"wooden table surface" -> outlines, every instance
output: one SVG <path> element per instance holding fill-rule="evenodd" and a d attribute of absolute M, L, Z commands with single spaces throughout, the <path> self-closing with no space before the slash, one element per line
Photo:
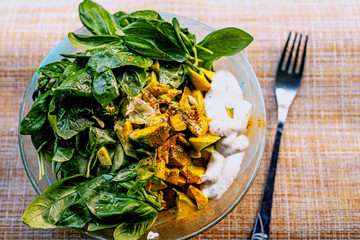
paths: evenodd
<path fill-rule="evenodd" d="M 309 43 L 306 67 L 301 88 L 292 106 L 284 129 L 279 159 L 272 214 L 271 239 L 360 239 L 360 52 L 360 1 L 348 0 L 329 1 L 323 0 L 284 1 L 268 0 L 241 1 L 209 0 L 156 0 L 144 1 L 106 0 L 98 2 L 111 11 L 149 9 L 171 12 L 193 18 L 217 29 L 230 26 L 242 28 L 252 34 L 255 40 L 244 52 L 256 72 L 263 91 L 267 113 L 267 146 L 259 173 L 251 189 L 235 210 L 218 224 L 194 239 L 246 239 L 250 237 L 252 228 L 264 185 L 271 154 L 277 118 L 276 104 L 273 89 L 274 72 L 285 40 L 290 30 L 309 34 Z M 49 51 L 71 31 L 81 26 L 77 11 L 80 1 L 62 0 L 57 1 L 33 0 L 0 0 L 0 239 L 82 239 L 87 238 L 70 228 L 50 230 L 31 229 L 23 224 L 20 219 L 25 208 L 36 195 L 27 177 L 21 161 L 18 144 L 18 117 L 23 95 L 35 68 Z"/>

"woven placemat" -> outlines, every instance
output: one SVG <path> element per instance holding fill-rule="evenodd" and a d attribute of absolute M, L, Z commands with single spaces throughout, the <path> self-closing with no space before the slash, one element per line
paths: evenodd
<path fill-rule="evenodd" d="M 262 87 L 267 110 L 267 147 L 259 173 L 252 187 L 238 207 L 221 222 L 195 239 L 245 239 L 250 237 L 265 180 L 273 143 L 277 117 L 273 85 L 274 74 L 278 59 L 289 30 L 310 34 L 306 68 L 301 88 L 292 106 L 284 129 L 278 167 L 272 214 L 271 239 L 360 239 L 360 91 L 360 2 L 347 0 L 329 1 L 321 0 L 285 1 L 265 0 L 243 1 L 208 0 L 190 1 L 165 0 L 111 1 L 99 1 L 108 9 L 128 11 L 140 9 L 151 9 L 171 12 L 190 17 L 218 29 L 229 26 L 239 27 L 251 33 L 256 40 L 244 51 L 255 71 Z M 34 69 L 52 48 L 71 31 L 81 26 L 77 13 L 77 7 L 80 1 L 63 0 L 59 1 L 32 0 L 1 1 L 0 8 L 0 239 L 87 239 L 83 235 L 70 228 L 47 230 L 30 229 L 19 220 L 25 208 L 36 196 L 22 165 L 18 145 L 18 117 L 23 95 Z"/>

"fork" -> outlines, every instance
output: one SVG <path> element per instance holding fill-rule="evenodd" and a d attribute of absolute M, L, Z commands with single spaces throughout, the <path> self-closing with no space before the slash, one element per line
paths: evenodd
<path fill-rule="evenodd" d="M 298 71 L 296 71 L 297 64 L 301 42 L 302 34 L 300 35 L 294 61 L 292 62 L 293 53 L 298 34 L 295 34 L 292 46 L 286 63 L 284 69 L 283 67 L 289 41 L 292 33 L 290 32 L 281 56 L 278 67 L 275 79 L 275 93 L 277 101 L 278 111 L 278 122 L 274 146 L 268 173 L 267 179 L 263 196 L 254 227 L 251 239 L 254 240 L 262 240 L 269 239 L 270 233 L 271 210 L 272 206 L 273 195 L 276 171 L 278 156 L 280 145 L 283 126 L 286 120 L 287 114 L 290 106 L 298 91 L 302 77 L 304 69 L 308 36 L 306 35 L 305 43 L 300 65 Z"/>

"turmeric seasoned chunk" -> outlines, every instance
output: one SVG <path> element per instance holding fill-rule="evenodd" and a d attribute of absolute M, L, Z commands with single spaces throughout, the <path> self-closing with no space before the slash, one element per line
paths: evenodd
<path fill-rule="evenodd" d="M 203 181 L 201 181 L 201 176 L 205 174 L 205 168 L 201 167 L 191 166 L 187 166 L 187 183 L 194 183 L 199 184 Z"/>
<path fill-rule="evenodd" d="M 210 90 L 211 86 L 207 79 L 205 77 L 190 69 L 190 77 L 191 81 L 195 88 L 201 91 L 205 91 L 206 92 Z"/>
<path fill-rule="evenodd" d="M 214 143 L 220 139 L 220 137 L 210 134 L 208 134 L 203 136 L 197 137 L 191 137 L 190 136 L 189 141 L 193 146 L 196 150 L 200 152 L 202 150 L 206 147 Z"/>
<path fill-rule="evenodd" d="M 177 194 L 176 203 L 178 210 L 176 219 L 178 220 L 183 219 L 187 217 L 191 216 L 196 213 L 197 213 L 197 207 L 193 200 L 188 196 L 185 194 L 178 191 L 174 189 L 174 192 L 175 190 Z"/>
<path fill-rule="evenodd" d="M 163 123 L 156 124 L 142 129 L 137 129 L 131 132 L 130 137 L 132 139 L 142 145 L 147 146 L 154 148 L 156 148 L 162 145 L 166 140 L 169 136 L 170 127 L 168 123 L 167 122 L 163 122 Z"/>
<path fill-rule="evenodd" d="M 176 131 L 183 131 L 187 129 L 186 124 L 184 120 L 183 120 L 181 115 L 180 114 L 176 114 L 176 115 L 170 117 L 170 124 L 173 130 Z"/>
<path fill-rule="evenodd" d="M 166 174 L 166 179 L 164 180 L 175 185 L 177 185 L 178 184 L 180 172 L 179 169 L 175 168 L 170 169 L 166 168 L 165 170 Z"/>
<path fill-rule="evenodd" d="M 181 187 L 184 187 L 186 184 L 186 178 L 180 175 L 178 180 L 178 184 L 177 185 Z"/>
<path fill-rule="evenodd" d="M 189 185 L 189 187 L 187 191 L 187 195 L 194 199 L 197 205 L 197 207 L 199 210 L 203 208 L 207 205 L 208 201 L 207 197 L 202 193 L 202 191 L 192 185 Z"/>
<path fill-rule="evenodd" d="M 189 156 L 182 147 L 178 145 L 175 145 L 171 147 L 169 158 L 169 163 L 167 164 L 178 167 L 187 166 L 191 164 L 191 160 Z"/>

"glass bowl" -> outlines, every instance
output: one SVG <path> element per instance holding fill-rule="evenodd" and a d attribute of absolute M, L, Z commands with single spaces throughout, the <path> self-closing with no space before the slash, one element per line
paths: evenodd
<path fill-rule="evenodd" d="M 246 151 L 245 158 L 242 164 L 241 169 L 235 181 L 220 199 L 209 201 L 208 205 L 197 214 L 183 220 L 175 220 L 176 216 L 176 209 L 171 209 L 165 212 L 160 212 L 156 223 L 149 231 L 158 232 L 161 239 L 187 239 L 195 236 L 214 226 L 219 222 L 235 208 L 245 195 L 251 186 L 257 174 L 265 148 L 265 108 L 262 94 L 259 83 L 251 66 L 243 54 L 241 53 L 230 57 L 223 57 L 214 63 L 214 70 L 226 69 L 233 73 L 237 78 L 244 93 L 244 98 L 252 103 L 253 109 L 253 114 L 251 118 L 251 127 L 248 132 L 248 136 L 250 141 L 250 146 Z M 38 194 L 42 193 L 46 187 L 55 182 L 50 166 L 46 165 L 46 174 L 42 181 L 38 181 L 38 168 L 37 153 L 31 142 L 30 136 L 23 136 L 19 134 L 19 142 L 22 160 L 28 176 L 35 190 Z M 196 34 L 198 41 L 202 39 L 214 29 L 192 19 L 169 13 L 161 12 L 161 16 L 169 22 L 175 16 L 179 21 L 181 26 L 188 28 L 191 32 Z M 71 45 L 67 37 L 55 46 L 39 65 L 39 67 L 55 61 L 62 60 L 60 53 L 74 53 L 77 49 Z M 33 102 L 31 97 L 37 86 L 37 80 L 38 74 L 35 72 L 26 90 L 23 100 L 20 112 L 20 121 L 29 111 Z M 92 232 L 88 232 L 84 229 L 76 229 L 81 232 L 96 239 L 112 239 L 112 230 L 101 230 Z M 74 32 L 80 34 L 89 34 L 86 28 L 82 27 Z M 141 239 L 146 239 L 146 233 Z"/>

